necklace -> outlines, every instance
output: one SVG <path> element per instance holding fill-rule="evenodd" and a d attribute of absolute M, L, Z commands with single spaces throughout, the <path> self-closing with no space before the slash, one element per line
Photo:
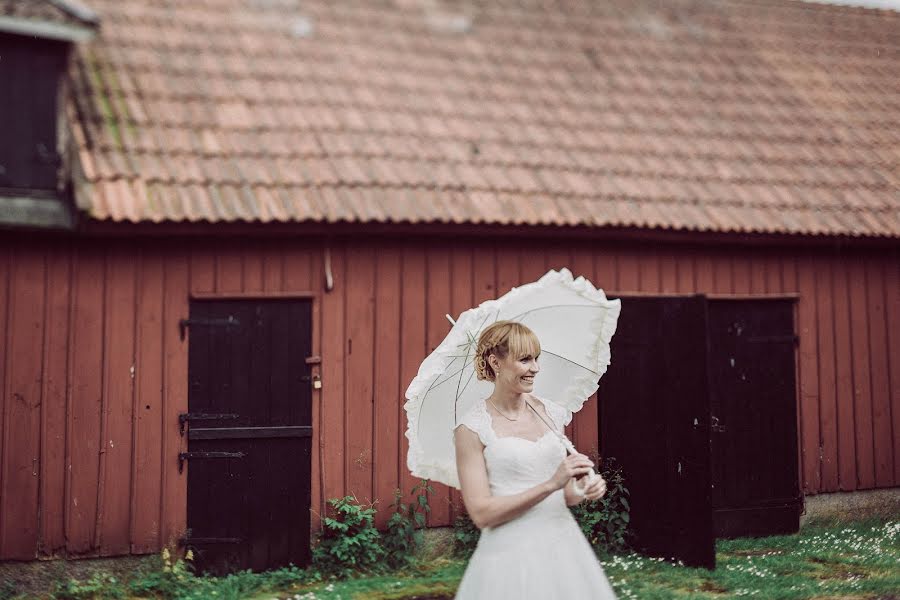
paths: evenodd
<path fill-rule="evenodd" d="M 498 408 L 489 397 L 488 402 L 496 409 L 499 414 L 505 418 L 510 421 L 515 421 L 519 420 L 520 416 L 515 418 L 508 417 L 505 413 Z M 526 404 L 528 404 L 527 401 Z"/>

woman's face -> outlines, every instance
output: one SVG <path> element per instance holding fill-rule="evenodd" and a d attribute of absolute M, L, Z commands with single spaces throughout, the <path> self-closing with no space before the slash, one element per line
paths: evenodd
<path fill-rule="evenodd" d="M 530 393 L 533 389 L 535 376 L 540 370 L 537 356 L 527 356 L 516 359 L 510 353 L 504 358 L 491 363 L 496 373 L 495 384 L 516 393 Z"/>

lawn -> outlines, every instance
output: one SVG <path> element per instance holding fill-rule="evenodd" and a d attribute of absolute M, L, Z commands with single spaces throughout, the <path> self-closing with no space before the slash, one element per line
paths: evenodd
<path fill-rule="evenodd" d="M 871 520 L 853 523 L 811 525 L 797 535 L 721 540 L 717 543 L 717 569 L 713 571 L 685 567 L 633 554 L 601 557 L 601 562 L 620 598 L 645 600 L 726 598 L 752 596 L 773 600 L 859 598 L 900 599 L 900 521 Z M 451 598 L 465 567 L 464 560 L 440 560 L 421 565 L 413 572 L 403 575 L 371 577 L 317 585 L 291 594 L 270 594 L 259 598 L 374 599 Z"/>
<path fill-rule="evenodd" d="M 718 541 L 716 571 L 691 568 L 633 554 L 601 556 L 602 564 L 620 599 L 650 600 L 731 598 L 749 596 L 774 600 L 854 598 L 900 600 L 900 520 L 873 520 L 811 525 L 796 535 Z M 259 574 L 244 572 L 224 578 L 198 578 L 185 571 L 181 562 L 157 572 L 143 573 L 126 582 L 101 573 L 88 582 L 67 581 L 68 589 L 78 593 L 64 597 L 79 599 L 135 600 L 139 598 L 159 598 L 243 600 L 309 600 L 451 599 L 465 568 L 465 560 L 454 558 L 439 558 L 410 567 L 403 572 L 338 581 L 310 582 L 310 573 L 293 568 Z"/>

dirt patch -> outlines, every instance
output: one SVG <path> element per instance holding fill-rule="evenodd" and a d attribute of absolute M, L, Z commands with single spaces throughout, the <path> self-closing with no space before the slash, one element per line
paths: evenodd
<path fill-rule="evenodd" d="M 710 581 L 703 581 L 699 588 L 700 591 L 709 593 L 720 594 L 728 593 L 728 589 L 714 582 Z"/>
<path fill-rule="evenodd" d="M 813 577 L 824 580 L 833 580 L 837 579 L 844 580 L 848 579 L 852 577 L 859 578 L 868 578 L 870 574 L 866 568 L 814 557 L 807 559 L 812 563 L 820 565 L 827 570 L 812 574 Z"/>
<path fill-rule="evenodd" d="M 50 593 L 56 583 L 73 579 L 86 580 L 96 572 L 108 573 L 122 580 L 128 579 L 141 568 L 148 568 L 155 564 L 156 555 L 146 555 L 144 556 L 128 556 L 97 559 L 58 559 L 0 563 L 0 580 L 17 594 L 24 594 L 44 596 Z"/>

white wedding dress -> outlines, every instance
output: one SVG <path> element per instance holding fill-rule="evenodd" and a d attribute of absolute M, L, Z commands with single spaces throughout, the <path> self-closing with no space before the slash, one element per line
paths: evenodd
<path fill-rule="evenodd" d="M 552 600 L 604 600 L 617 598 L 594 552 L 565 503 L 564 493 L 561 488 L 518 517 L 499 526 L 483 529 L 476 549 L 467 567 L 457 592 L 456 600 Z M 483 445 L 491 493 L 495 496 L 511 495 L 519 493 L 548 480 L 567 454 L 561 440 L 550 430 L 536 441 L 515 437 L 500 437 L 495 434 L 484 402 L 480 402 L 465 415 L 457 426 L 464 425 L 478 435 Z M 560 433 L 571 418 L 571 412 L 546 401 L 546 412 Z"/>

